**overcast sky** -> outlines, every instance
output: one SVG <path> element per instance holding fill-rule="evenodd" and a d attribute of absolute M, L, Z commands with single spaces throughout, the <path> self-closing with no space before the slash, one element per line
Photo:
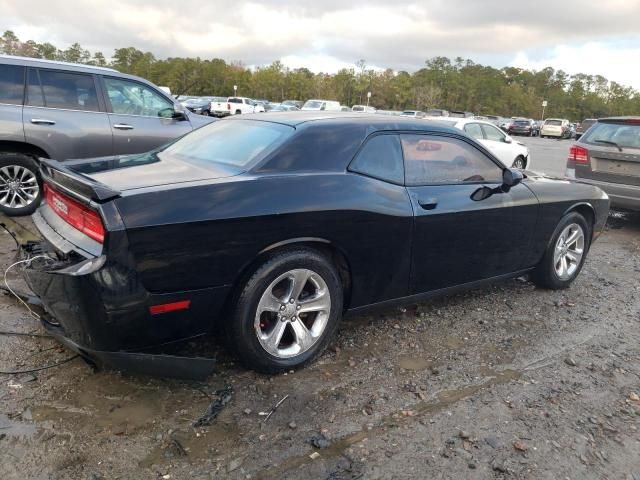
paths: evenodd
<path fill-rule="evenodd" d="M 49 41 L 62 49 L 76 41 L 93 51 L 100 50 L 109 58 L 116 47 L 131 46 L 154 53 L 159 59 L 170 56 L 193 56 L 239 60 L 248 65 L 263 65 L 279 59 L 291 67 L 305 66 L 314 71 L 334 72 L 363 58 L 369 66 L 416 71 L 432 56 L 466 57 L 480 63 L 501 67 L 509 65 L 538 69 L 550 66 L 571 73 L 601 74 L 610 79 L 640 89 L 640 0 L 547 0 L 525 1 L 503 0 L 423 0 L 419 2 L 400 0 L 264 0 L 255 2 L 240 0 L 153 0 L 148 2 L 128 0 L 0 0 L 0 31 L 11 29 L 23 40 Z"/>

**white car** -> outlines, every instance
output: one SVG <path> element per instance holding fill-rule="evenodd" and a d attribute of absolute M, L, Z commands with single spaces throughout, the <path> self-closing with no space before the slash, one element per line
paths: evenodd
<path fill-rule="evenodd" d="M 338 101 L 334 101 L 317 99 L 311 99 L 306 101 L 301 110 L 306 111 L 341 111 L 342 107 Z"/>
<path fill-rule="evenodd" d="M 545 121 L 540 131 L 540 138 L 551 137 L 556 137 L 561 139 L 566 138 L 571 138 L 571 133 L 570 124 L 567 119 L 549 118 L 545 120 Z"/>
<path fill-rule="evenodd" d="M 229 97 L 227 100 L 227 109 L 228 115 L 232 115 L 254 113 L 264 113 L 265 109 L 263 105 L 258 103 L 251 99 L 246 97 Z M 213 108 L 214 114 L 218 113 L 217 112 L 216 108 Z M 212 107 L 216 107 L 213 104 Z"/>
<path fill-rule="evenodd" d="M 355 112 L 366 113 L 376 113 L 376 109 L 374 107 L 363 105 L 354 105 L 351 110 L 351 111 Z"/>
<path fill-rule="evenodd" d="M 467 118 L 454 119 L 450 117 L 446 118 L 438 117 L 431 117 L 424 120 L 432 120 L 452 126 L 463 131 L 482 144 L 506 166 L 521 169 L 531 169 L 531 157 L 526 145 L 514 140 L 491 122 Z"/>

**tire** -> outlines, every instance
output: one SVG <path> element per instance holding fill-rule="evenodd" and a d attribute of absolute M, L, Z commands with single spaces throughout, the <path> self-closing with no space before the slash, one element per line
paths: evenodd
<path fill-rule="evenodd" d="M 32 214 L 40 204 L 42 197 L 42 181 L 40 177 L 38 164 L 34 159 L 26 155 L 17 153 L 0 153 L 0 211 L 9 216 L 22 216 Z"/>
<path fill-rule="evenodd" d="M 581 214 L 574 212 L 570 212 L 563 217 L 556 227 L 542 259 L 531 274 L 531 280 L 538 286 L 554 290 L 568 288 L 580 272 L 589 250 L 592 232 L 592 228 Z M 562 252 L 573 253 L 575 257 L 575 251 L 580 245 L 582 253 L 577 261 L 564 263 L 567 267 L 563 276 L 560 257 L 564 256 Z M 579 238 L 573 243 L 568 244 L 568 248 L 563 246 L 561 237 L 568 238 L 577 229 L 581 229 L 582 239 L 581 245 Z M 560 249 L 557 256 L 556 249 Z"/>
<path fill-rule="evenodd" d="M 521 156 L 517 156 L 512 165 L 512 168 L 515 168 L 523 170 L 526 168 L 526 163 L 525 159 Z"/>
<path fill-rule="evenodd" d="M 205 110 L 200 113 L 204 116 L 210 116 L 210 112 L 206 110 Z"/>
<path fill-rule="evenodd" d="M 238 115 L 242 114 L 241 110 L 237 110 L 236 109 L 235 114 Z"/>
<path fill-rule="evenodd" d="M 263 373 L 273 373 L 304 366 L 325 350 L 332 338 L 342 313 L 343 301 L 343 289 L 341 280 L 333 265 L 319 252 L 309 249 L 293 249 L 276 253 L 265 261 L 245 283 L 235 302 L 235 310 L 227 329 L 228 340 L 242 363 L 247 367 Z M 316 297 L 315 304 L 316 311 L 304 312 L 305 304 L 310 305 L 309 297 Z M 289 299 L 287 292 L 291 289 L 304 289 L 296 298 Z"/>

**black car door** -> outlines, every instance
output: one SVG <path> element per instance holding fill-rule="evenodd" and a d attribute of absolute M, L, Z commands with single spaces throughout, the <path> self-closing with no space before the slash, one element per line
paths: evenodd
<path fill-rule="evenodd" d="M 536 221 L 538 206 L 537 199 L 525 185 L 519 184 L 506 193 L 496 193 L 482 200 L 472 200 L 471 195 L 482 186 L 495 188 L 501 185 L 503 168 L 487 154 L 464 138 L 438 135 L 402 134 L 401 141 L 405 164 L 405 183 L 409 192 L 414 212 L 414 233 L 412 253 L 410 289 L 412 293 L 431 291 L 511 273 L 523 267 Z"/>

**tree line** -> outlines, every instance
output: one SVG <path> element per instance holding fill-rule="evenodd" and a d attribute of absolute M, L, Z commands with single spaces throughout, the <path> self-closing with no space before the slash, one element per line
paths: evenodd
<path fill-rule="evenodd" d="M 498 69 L 461 58 L 436 57 L 426 60 L 425 65 L 415 72 L 370 69 L 365 60 L 358 60 L 352 68 L 344 68 L 333 74 L 313 72 L 306 68 L 288 68 L 278 60 L 267 66 L 249 68 L 240 62 L 230 62 L 217 58 L 210 59 L 175 57 L 157 59 L 152 52 L 144 52 L 134 47 L 117 48 L 108 60 L 101 51 L 92 53 L 76 42 L 66 49 L 60 49 L 48 42 L 22 41 L 11 31 L 6 31 L 0 38 L 0 53 L 111 67 L 123 72 L 143 77 L 158 85 L 167 86 L 176 94 L 223 96 L 233 95 L 233 85 L 238 86 L 238 95 L 274 101 L 316 98 L 337 100 L 343 105 L 366 104 L 368 91 L 372 93 L 370 104 L 378 109 L 391 110 L 442 108 L 469 111 L 479 115 L 525 116 L 537 119 L 541 117 L 543 99 L 548 102 L 544 117 L 560 117 L 575 120 L 591 117 L 640 114 L 640 93 L 634 89 L 609 80 L 602 75 L 570 74 L 548 67 L 539 71 L 510 67 Z"/>

